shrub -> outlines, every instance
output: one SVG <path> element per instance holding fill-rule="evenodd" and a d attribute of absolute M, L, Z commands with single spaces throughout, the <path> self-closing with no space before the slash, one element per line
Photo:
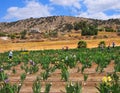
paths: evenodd
<path fill-rule="evenodd" d="M 111 27 L 105 27 L 105 31 L 108 32 L 114 32 L 114 29 Z"/>
<path fill-rule="evenodd" d="M 12 39 L 15 39 L 16 37 L 16 35 L 14 34 L 9 34 L 11 35 L 7 35 Z"/>
<path fill-rule="evenodd" d="M 21 39 L 25 39 L 25 37 L 27 33 L 27 31 L 25 30 L 21 32 L 20 35 L 21 35 Z"/>
<path fill-rule="evenodd" d="M 98 34 L 98 30 L 96 26 L 92 25 L 86 25 L 83 29 L 82 27 L 82 31 L 81 35 L 83 36 L 88 35 L 92 36 L 93 35 L 97 35 Z"/>
<path fill-rule="evenodd" d="M 84 41 L 79 41 L 78 44 L 77 48 L 86 48 L 87 47 L 87 43 Z"/>
<path fill-rule="evenodd" d="M 51 37 L 55 37 L 54 38 L 58 36 L 58 35 L 57 31 L 51 31 L 50 33 L 49 31 L 49 36 Z"/>
<path fill-rule="evenodd" d="M 5 36 L 7 35 L 3 32 L 0 32 L 0 38 L 1 36 Z"/>
<path fill-rule="evenodd" d="M 99 48 L 105 48 L 106 46 L 105 41 L 101 41 L 98 45 Z"/>
<path fill-rule="evenodd" d="M 66 23 L 64 29 L 64 30 L 68 30 L 69 31 L 73 29 L 73 25 L 68 23 Z"/>

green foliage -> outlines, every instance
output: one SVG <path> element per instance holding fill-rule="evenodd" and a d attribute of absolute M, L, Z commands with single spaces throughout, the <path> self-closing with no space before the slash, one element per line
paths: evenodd
<path fill-rule="evenodd" d="M 75 67 L 77 63 L 76 59 L 76 55 L 69 55 L 71 56 L 66 56 L 65 61 L 64 59 L 64 63 L 67 64 L 65 65 L 71 68 L 74 68 Z"/>
<path fill-rule="evenodd" d="M 74 28 L 75 30 L 79 30 L 80 28 L 80 24 L 78 23 L 74 23 Z"/>
<path fill-rule="evenodd" d="M 49 83 L 48 82 L 45 86 L 45 93 L 49 93 L 50 92 L 51 84 Z"/>
<path fill-rule="evenodd" d="M 74 82 L 70 82 L 66 85 L 65 90 L 66 88 L 66 93 L 82 93 L 82 87 L 81 83 L 77 82 L 73 83 Z"/>
<path fill-rule="evenodd" d="M 105 41 L 100 41 L 100 43 L 98 45 L 99 48 L 105 48 L 106 46 Z"/>
<path fill-rule="evenodd" d="M 88 78 L 88 74 L 84 74 L 84 80 L 85 82 Z"/>
<path fill-rule="evenodd" d="M 41 91 L 41 86 L 40 79 L 38 77 L 34 82 L 32 87 L 33 93 L 40 93 Z"/>
<path fill-rule="evenodd" d="M 77 48 L 86 48 L 87 47 L 87 43 L 84 41 L 79 41 L 78 44 Z"/>
<path fill-rule="evenodd" d="M 96 87 L 99 92 L 100 93 L 119 93 L 120 91 L 120 84 L 119 77 L 116 72 L 114 73 L 109 75 L 105 77 L 103 77 L 102 82 L 99 83 L 97 87 L 96 85 Z"/>
<path fill-rule="evenodd" d="M 118 27 L 117 32 L 120 32 L 120 28 L 119 29 Z"/>
<path fill-rule="evenodd" d="M 114 71 L 118 74 L 120 71 L 120 56 L 119 58 L 120 52 L 120 47 L 115 46 L 117 47 L 113 48 L 110 48 L 109 52 L 106 47 L 103 52 L 99 50 L 101 49 L 97 48 L 89 49 L 90 48 L 85 48 L 77 49 L 79 48 L 73 49 L 69 49 L 68 51 L 58 50 L 44 50 L 24 52 L 18 51 L 14 51 L 14 55 L 12 60 L 10 61 L 9 62 L 8 56 L 8 52 L 0 53 L 0 82 L 5 82 L 2 80 L 4 80 L 8 79 L 8 75 L 4 73 L 4 70 L 10 70 L 14 72 L 15 69 L 13 69 L 17 64 L 21 65 L 21 69 L 24 70 L 25 70 L 26 73 L 25 74 L 21 74 L 20 82 L 21 86 L 16 85 L 15 83 L 14 87 L 15 86 L 13 89 L 13 85 L 9 85 L 12 90 L 16 90 L 17 88 L 19 91 L 25 79 L 26 75 L 27 72 L 31 72 L 33 73 L 39 71 L 38 68 L 41 67 L 43 75 L 43 77 L 41 73 L 42 80 L 42 82 L 48 81 L 52 78 L 49 79 L 47 78 L 54 74 L 53 72 L 57 69 L 58 69 L 61 71 L 60 76 L 61 74 L 61 79 L 65 81 L 64 82 L 68 81 L 72 78 L 69 79 L 69 68 L 70 70 L 70 71 L 80 63 L 82 66 L 78 67 L 78 72 L 81 71 L 84 76 L 84 80 L 86 81 L 88 77 L 87 73 L 83 73 L 86 68 L 90 68 L 93 62 L 95 62 L 97 65 L 96 71 L 98 71 L 103 72 L 104 70 L 111 61 L 112 60 L 114 60 L 115 64 Z M 120 84 L 119 80 L 118 75 L 114 74 L 115 75 L 109 75 L 112 79 L 115 82 L 112 82 L 112 86 L 110 87 L 110 91 L 115 91 L 110 93 L 119 93 L 119 87 L 118 87 Z M 73 86 L 75 86 L 75 84 L 72 84 L 71 87 L 68 87 L 66 91 L 78 90 L 72 87 Z M 34 65 L 29 63 L 29 60 L 34 60 L 35 64 Z M 98 85 L 99 90 L 101 87 L 103 88 L 105 84 L 101 84 L 100 86 Z M 6 84 L 2 83 L 0 87 L 3 88 L 3 86 Z M 78 93 L 80 92 L 76 92 L 74 91 L 74 93 Z M 21 62 L 23 64 L 18 64 Z M 48 90 L 50 89 L 48 85 Z M 5 92 L 0 92 L 0 93 L 4 93 Z M 66 93 L 70 93 L 72 92 L 68 92 Z M 12 66 L 12 70 L 11 68 Z M 9 93 L 11 93 L 10 91 Z M 105 91 L 104 93 L 106 93 Z M 46 81 L 43 81 L 44 80 Z M 117 82 L 119 83 L 116 83 Z"/>
<path fill-rule="evenodd" d="M 66 23 L 64 29 L 64 30 L 68 30 L 69 31 L 73 29 L 73 25 L 68 23 Z"/>
<path fill-rule="evenodd" d="M 105 27 L 105 31 L 108 32 L 114 32 L 113 28 L 111 27 Z"/>
<path fill-rule="evenodd" d="M 26 77 L 26 73 L 22 73 L 20 77 L 21 81 L 23 82 L 24 81 Z"/>
<path fill-rule="evenodd" d="M 68 68 L 67 70 L 64 66 L 61 70 L 61 79 L 67 81 L 69 80 L 69 75 Z"/>
<path fill-rule="evenodd" d="M 16 69 L 14 67 L 12 70 L 13 75 L 14 74 L 16 74 Z"/>
<path fill-rule="evenodd" d="M 14 84 L 10 84 L 7 74 L 5 74 L 3 68 L 0 68 L 0 93 L 19 93 L 20 91 L 21 85 Z"/>
<path fill-rule="evenodd" d="M 50 31 L 49 34 L 50 37 L 57 37 L 58 35 L 57 31 Z"/>
<path fill-rule="evenodd" d="M 19 86 L 15 85 L 17 84 L 12 85 L 9 83 L 4 83 L 3 87 L 1 88 L 0 89 L 0 93 L 19 93 Z"/>
<path fill-rule="evenodd" d="M 0 38 L 2 36 L 6 36 L 6 33 L 2 32 L 0 32 Z"/>
<path fill-rule="evenodd" d="M 15 39 L 16 37 L 16 35 L 14 34 L 9 34 L 11 35 L 7 35 L 12 39 Z"/>
<path fill-rule="evenodd" d="M 49 71 L 45 71 L 41 73 L 41 78 L 42 76 L 43 80 L 47 80 L 49 76 L 50 72 L 49 74 Z"/>
<path fill-rule="evenodd" d="M 27 37 L 25 37 L 27 33 L 27 31 L 25 30 L 20 33 L 21 37 L 21 39 L 25 39 Z"/>
<path fill-rule="evenodd" d="M 98 30 L 96 26 L 94 25 L 84 25 L 86 26 L 82 28 L 82 30 L 81 35 L 85 36 L 86 35 L 97 35 L 98 34 Z"/>
<path fill-rule="evenodd" d="M 104 28 L 98 28 L 98 31 L 104 31 Z"/>
<path fill-rule="evenodd" d="M 95 24 L 91 24 L 86 22 L 86 21 L 82 21 L 78 23 L 74 23 L 74 29 L 77 30 L 81 30 L 82 31 L 81 34 L 82 36 L 89 35 L 97 35 L 98 33 L 97 25 Z"/>

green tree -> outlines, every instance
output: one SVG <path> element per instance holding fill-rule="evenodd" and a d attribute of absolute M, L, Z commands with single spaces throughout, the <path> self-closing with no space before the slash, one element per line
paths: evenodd
<path fill-rule="evenodd" d="M 107 32 L 114 32 L 113 28 L 111 27 L 107 27 L 106 25 L 105 30 Z"/>
<path fill-rule="evenodd" d="M 20 35 L 21 35 L 21 39 L 25 39 L 25 37 L 27 33 L 27 31 L 25 30 L 21 32 Z"/>
<path fill-rule="evenodd" d="M 86 21 L 82 21 L 78 23 L 74 23 L 74 29 L 77 30 L 81 30 L 82 31 L 81 34 L 82 36 L 89 35 L 97 35 L 98 33 L 97 25 L 95 24 L 91 24 L 86 22 Z"/>
<path fill-rule="evenodd" d="M 100 41 L 100 43 L 98 45 L 99 48 L 105 48 L 106 46 L 105 41 Z"/>
<path fill-rule="evenodd" d="M 74 30 L 79 30 L 80 28 L 80 27 L 79 23 L 74 23 Z"/>
<path fill-rule="evenodd" d="M 7 35 L 3 32 L 0 32 L 0 38 L 1 36 L 5 36 Z"/>
<path fill-rule="evenodd" d="M 16 35 L 14 34 L 9 34 L 8 37 L 12 38 L 10 39 L 15 39 L 16 37 Z"/>
<path fill-rule="evenodd" d="M 78 44 L 77 48 L 86 48 L 87 47 L 87 43 L 84 41 L 79 41 Z"/>
<path fill-rule="evenodd" d="M 73 29 L 73 25 L 68 23 L 66 24 L 65 25 L 64 29 L 69 31 Z"/>
<path fill-rule="evenodd" d="M 96 26 L 94 25 L 87 24 L 80 30 L 82 30 L 81 34 L 82 36 L 89 35 L 97 35 L 98 34 L 98 30 Z"/>
<path fill-rule="evenodd" d="M 75 22 L 74 25 L 74 29 L 76 30 L 80 30 L 81 28 L 81 30 L 85 27 L 87 22 L 86 21 L 82 21 L 78 23 Z"/>
<path fill-rule="evenodd" d="M 50 37 L 57 37 L 58 35 L 57 31 L 53 30 L 54 31 L 50 31 L 49 34 Z"/>

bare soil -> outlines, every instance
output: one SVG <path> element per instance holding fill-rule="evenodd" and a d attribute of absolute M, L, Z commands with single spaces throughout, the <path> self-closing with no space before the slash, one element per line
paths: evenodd
<path fill-rule="evenodd" d="M 96 70 L 95 70 L 97 66 L 97 64 L 93 63 L 91 68 L 88 68 L 83 71 L 85 72 L 83 73 L 88 74 L 88 77 L 87 81 L 84 81 L 84 78 L 82 73 L 80 72 L 78 72 L 78 67 L 80 68 L 83 66 L 79 63 L 75 68 L 71 69 L 69 69 L 70 77 L 69 76 L 69 81 L 77 82 L 77 81 L 82 83 L 82 93 L 96 93 L 97 91 L 98 90 L 94 87 L 100 82 L 101 82 L 102 78 L 108 74 L 106 73 L 112 73 L 114 70 L 114 62 L 110 61 L 112 62 L 107 66 L 102 73 L 96 72 Z M 52 83 L 52 86 L 50 90 L 50 93 L 64 93 L 65 91 L 65 85 L 68 83 L 62 80 L 61 79 L 61 71 L 57 69 L 56 71 L 52 73 L 48 79 L 49 80 L 42 81 L 44 80 L 41 80 L 42 88 L 43 93 L 44 91 L 46 82 L 47 83 Z M 36 76 L 40 75 L 40 74 L 43 70 L 41 69 L 41 65 L 38 72 L 34 74 L 27 74 L 27 76 L 22 87 L 20 91 L 20 93 L 33 93 L 32 90 L 32 85 L 33 83 L 36 78 Z M 22 71 L 20 67 L 23 64 L 20 64 L 14 67 L 16 69 L 17 73 L 15 74 L 12 73 L 12 70 L 6 71 L 7 74 L 8 72 L 9 78 L 11 83 L 15 83 L 19 84 L 21 72 L 22 73 L 25 71 Z"/>

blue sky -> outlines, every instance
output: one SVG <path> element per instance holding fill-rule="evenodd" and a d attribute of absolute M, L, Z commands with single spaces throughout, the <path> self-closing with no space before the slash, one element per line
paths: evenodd
<path fill-rule="evenodd" d="M 15 21 L 32 17 L 35 18 L 51 16 L 57 16 L 61 15 L 70 16 L 83 17 L 87 18 L 102 19 L 119 18 L 120 18 L 120 0 L 1 0 L 0 3 L 0 22 L 8 22 Z"/>

